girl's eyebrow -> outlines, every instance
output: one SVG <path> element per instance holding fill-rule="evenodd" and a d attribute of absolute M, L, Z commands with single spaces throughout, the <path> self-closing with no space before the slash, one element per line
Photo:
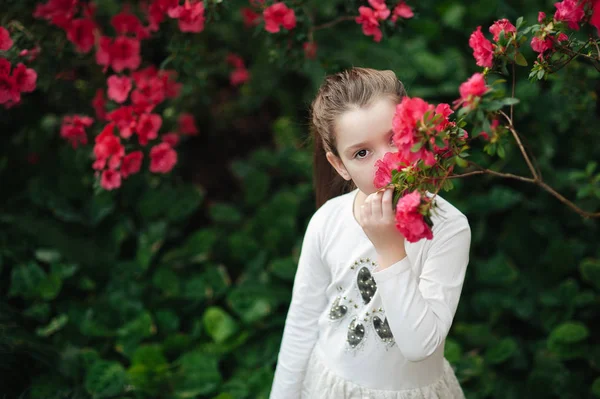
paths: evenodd
<path fill-rule="evenodd" d="M 351 146 L 347 147 L 346 152 L 348 153 L 353 151 L 354 150 L 364 146 L 368 144 L 370 142 L 366 141 L 364 142 L 358 143 Z M 391 129 L 385 134 L 388 135 L 393 133 L 393 129 Z"/>

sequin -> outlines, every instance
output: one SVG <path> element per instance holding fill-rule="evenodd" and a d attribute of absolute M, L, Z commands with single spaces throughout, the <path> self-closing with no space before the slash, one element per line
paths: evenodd
<path fill-rule="evenodd" d="M 340 305 L 340 298 L 338 297 L 333 303 L 329 313 L 329 318 L 332 320 L 337 320 L 343 317 L 347 312 L 348 308 L 344 305 Z"/>
<path fill-rule="evenodd" d="M 382 323 L 381 319 L 377 316 L 373 316 L 373 325 L 378 336 L 385 342 L 390 342 L 394 340 L 394 338 L 388 323 L 387 319 L 386 317 Z"/>
<path fill-rule="evenodd" d="M 348 328 L 347 336 L 347 340 L 351 347 L 354 348 L 361 342 L 365 334 L 365 329 L 362 323 L 356 323 L 356 319 L 353 319 L 350 324 Z"/>
<path fill-rule="evenodd" d="M 365 304 L 369 303 L 373 297 L 377 288 L 376 284 L 368 268 L 363 266 L 359 271 L 357 277 L 357 283 L 359 291 L 363 300 Z"/>

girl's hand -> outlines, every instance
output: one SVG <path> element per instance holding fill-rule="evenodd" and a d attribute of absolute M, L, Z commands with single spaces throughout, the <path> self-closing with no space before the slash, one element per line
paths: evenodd
<path fill-rule="evenodd" d="M 406 256 L 405 247 L 405 237 L 399 232 L 395 226 L 395 212 L 392 205 L 392 200 L 393 188 L 389 188 L 382 192 L 381 191 L 370 194 L 360 208 L 360 224 L 368 238 L 373 244 L 380 258 L 380 268 L 385 268 L 398 261 Z"/>

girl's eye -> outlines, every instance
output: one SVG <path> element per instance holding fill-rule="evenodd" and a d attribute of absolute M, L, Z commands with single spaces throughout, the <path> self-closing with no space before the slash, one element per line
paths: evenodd
<path fill-rule="evenodd" d="M 355 155 L 355 158 L 357 158 L 361 159 L 365 157 L 366 155 L 365 153 L 363 156 L 359 156 L 359 154 L 364 153 L 367 151 L 363 149 L 363 150 L 358 151 Z"/>
<path fill-rule="evenodd" d="M 393 139 L 393 134 L 390 139 L 390 144 L 391 144 L 395 146 L 395 143 Z"/>

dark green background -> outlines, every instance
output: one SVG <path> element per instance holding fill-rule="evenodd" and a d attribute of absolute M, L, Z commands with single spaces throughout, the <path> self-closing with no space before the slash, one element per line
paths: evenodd
<path fill-rule="evenodd" d="M 180 162 L 170 176 L 136 175 L 115 192 L 95 191 L 89 146 L 75 151 L 58 136 L 62 115 L 76 113 L 94 115 L 89 101 L 106 78 L 89 55 L 76 55 L 61 30 L 30 17 L 35 1 L 4 1 L 0 24 L 17 19 L 41 41 L 43 52 L 34 66 L 39 75 L 37 92 L 25 95 L 22 106 L 0 112 L 0 393 L 2 398 L 266 398 L 269 393 L 303 234 L 314 207 L 307 109 L 324 75 L 352 65 L 394 70 L 412 95 L 434 102 L 450 102 L 458 97 L 458 85 L 477 70 L 467 43 L 470 33 L 480 24 L 485 32 L 494 19 L 524 17 L 527 23 L 535 23 L 539 9 L 553 14 L 552 1 L 423 1 L 413 4 L 417 17 L 398 28 L 385 27 L 382 43 L 373 43 L 352 20 L 315 33 L 319 59 L 305 61 L 301 48 L 307 28 L 306 9 L 320 22 L 355 13 L 362 1 L 306 1 L 298 9 L 298 28 L 272 36 L 260 28 L 244 30 L 238 11 L 245 1 L 225 1 L 216 8 L 211 1 L 206 31 L 196 35 L 178 32 L 175 21 L 164 22 L 158 35 L 143 45 L 143 60 L 177 70 L 184 85 L 182 97 L 160 108 L 166 131 L 175 125 L 178 111 L 193 112 L 201 133 L 178 146 Z M 600 283 L 599 220 L 585 220 L 535 185 L 481 175 L 455 181 L 455 190 L 442 194 L 468 216 L 472 230 L 471 258 L 460 304 L 446 344 L 446 356 L 454 366 L 468 398 L 584 398 L 600 396 L 600 351 L 597 326 Z M 547 183 L 588 211 L 600 210 L 600 179 L 593 161 L 600 159 L 599 132 L 598 71 L 577 60 L 540 84 L 527 82 L 528 68 L 519 68 L 514 122 Z M 484 156 L 479 142 L 471 151 L 474 160 L 494 170 L 527 175 L 528 168 L 510 139 L 505 160 Z M 252 74 L 251 82 L 238 89 L 228 86 L 227 52 L 242 54 Z M 100 1 L 98 16 L 108 30 L 107 17 L 119 11 L 119 1 Z M 58 72 L 73 69 L 77 75 L 74 81 L 54 79 Z M 37 164 L 26 162 L 32 152 L 40 156 Z M 525 49 L 530 66 L 536 55 Z"/>

